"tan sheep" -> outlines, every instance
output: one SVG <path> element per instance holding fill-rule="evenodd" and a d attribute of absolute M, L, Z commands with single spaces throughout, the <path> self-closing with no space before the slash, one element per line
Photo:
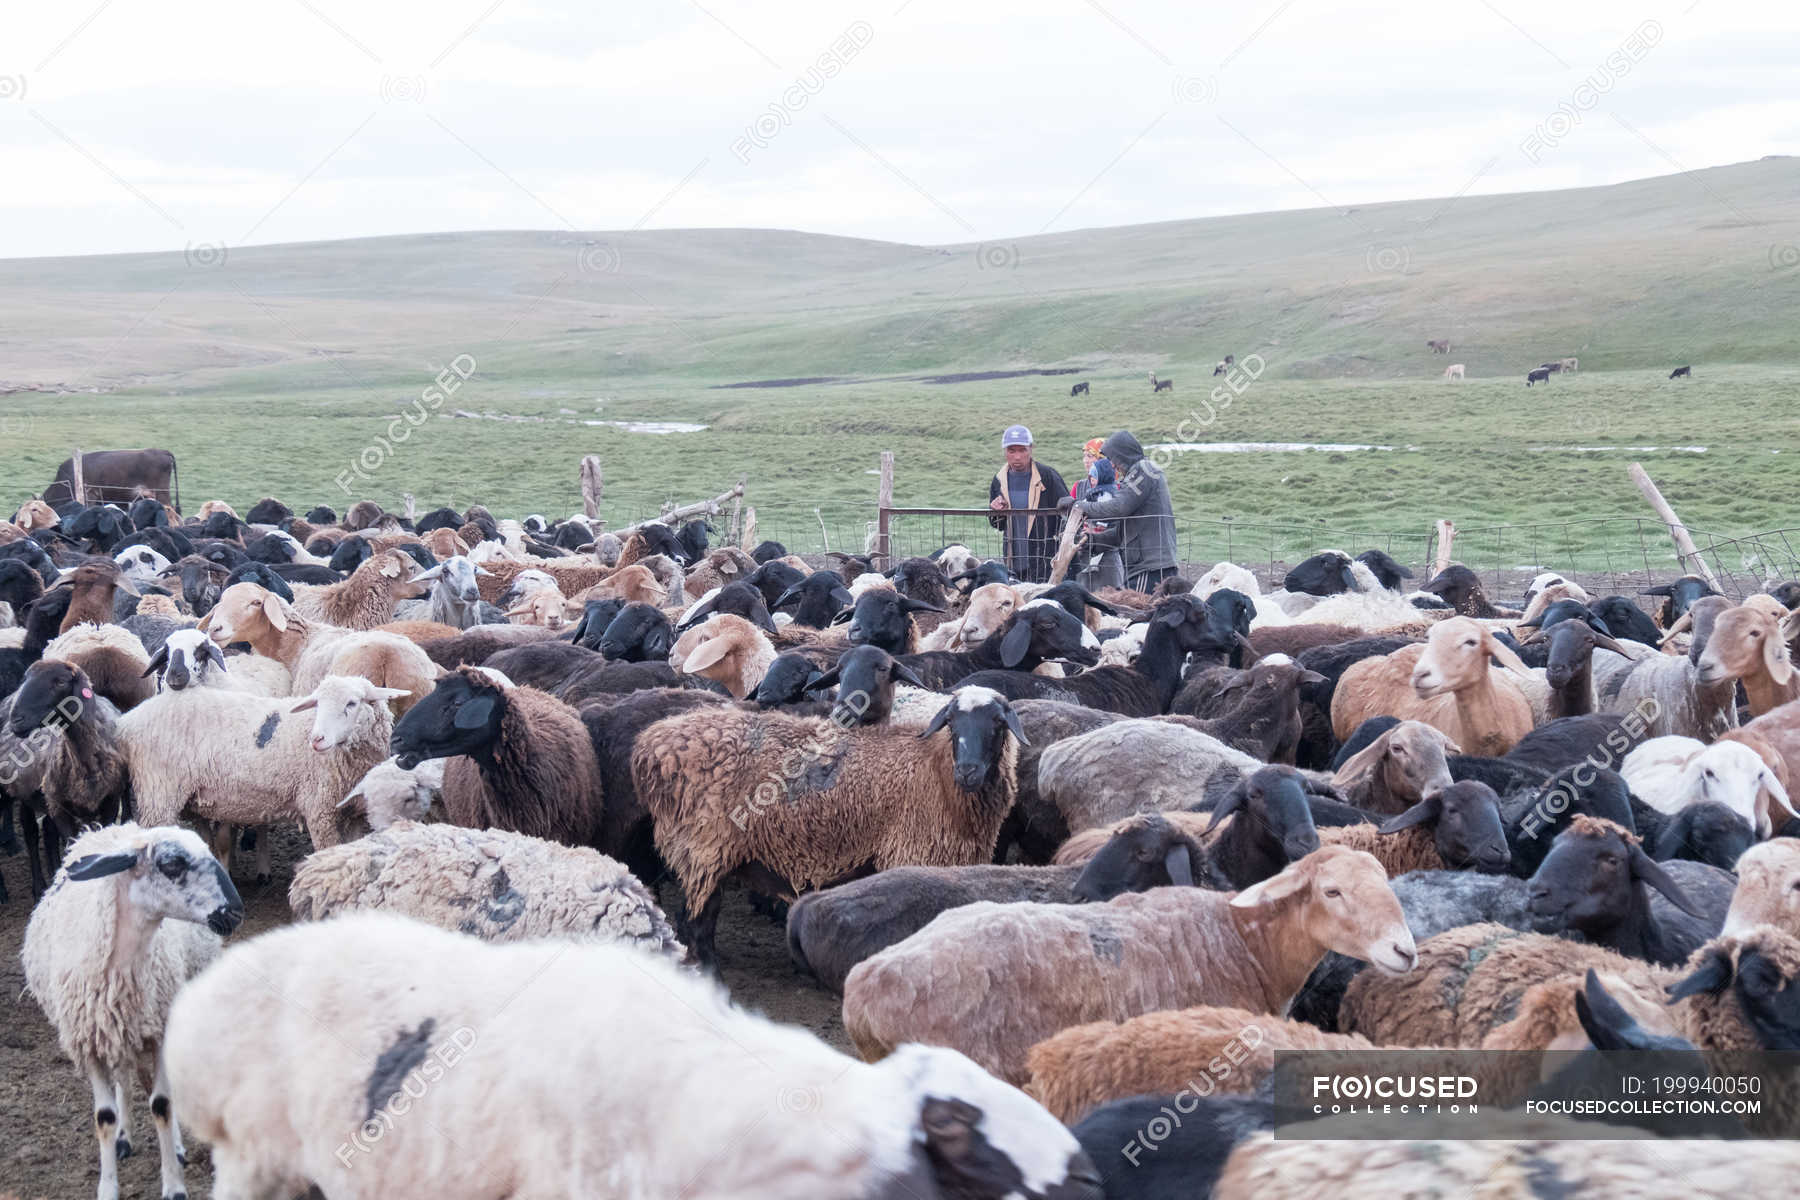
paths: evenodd
<path fill-rule="evenodd" d="M 346 629 L 372 630 L 393 620 L 396 602 L 424 596 L 428 589 L 411 581 L 418 564 L 402 550 L 390 549 L 370 556 L 348 578 L 331 585 L 292 585 L 295 597 L 291 608 L 301 618 Z"/>
<path fill-rule="evenodd" d="M 1523 676 L 1529 670 L 1511 649 L 1498 641 L 1491 630 L 1473 618 L 1453 617 L 1434 624 L 1423 646 L 1405 646 L 1391 654 L 1355 662 L 1344 672 L 1333 695 L 1331 717 L 1335 736 L 1344 741 L 1367 718 L 1384 715 L 1420 720 L 1440 730 L 1469 753 L 1488 756 L 1504 755 L 1534 727 L 1531 705 L 1514 677 L 1488 665 L 1490 656 Z"/>
<path fill-rule="evenodd" d="M 861 1056 L 872 1062 L 909 1040 L 952 1046 L 1006 1081 L 1025 1082 L 1029 1047 L 1068 1027 L 1103 1020 L 1122 1020 L 1160 1009 L 1212 1004 L 1280 1014 L 1329 949 L 1374 963 L 1377 975 L 1411 970 L 1416 953 L 1400 907 L 1378 862 L 1364 853 L 1333 846 L 1311 853 L 1270 878 L 1235 894 L 1171 887 L 1120 896 L 1107 903 L 1082 905 L 977 903 L 945 912 L 917 934 L 856 965 L 845 981 L 845 1028 Z"/>
<path fill-rule="evenodd" d="M 1736 867 L 1738 883 L 1721 932 L 1722 936 L 1735 937 L 1746 934 L 1755 925 L 1769 925 L 1800 938 L 1800 839 L 1781 837 L 1754 845 L 1739 858 Z"/>
<path fill-rule="evenodd" d="M 1752 716 L 1760 716 L 1800 697 L 1800 678 L 1791 661 L 1783 623 L 1792 615 L 1771 596 L 1753 596 L 1718 617 L 1698 661 L 1700 683 L 1709 684 L 1734 677 L 1742 681 Z"/>
<path fill-rule="evenodd" d="M 1032 1047 L 1027 1056 L 1029 1080 L 1024 1089 L 1060 1120 L 1073 1126 L 1091 1109 L 1110 1100 L 1139 1095 L 1177 1093 L 1186 1087 L 1201 1095 L 1253 1092 L 1272 1071 L 1275 1049 L 1336 1050 L 1371 1049 L 1373 1044 L 1360 1035 L 1327 1033 L 1305 1023 L 1237 1008 L 1201 1006 L 1178 1010 L 1151 1012 L 1119 1023 L 1099 1022 L 1067 1028 Z"/>
<path fill-rule="evenodd" d="M 430 692 L 441 672 L 420 647 L 403 638 L 372 631 L 360 632 L 307 621 L 296 614 L 281 598 L 253 583 L 244 582 L 229 587 L 198 627 L 222 647 L 240 641 L 249 644 L 255 653 L 278 661 L 291 672 L 293 693 L 306 695 L 328 674 L 361 676 L 382 687 L 402 690 L 409 695 L 394 701 L 395 715 L 400 715 Z"/>

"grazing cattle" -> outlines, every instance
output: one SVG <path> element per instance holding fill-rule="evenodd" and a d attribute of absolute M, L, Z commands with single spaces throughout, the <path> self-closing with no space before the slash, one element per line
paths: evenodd
<path fill-rule="evenodd" d="M 1224 374 L 1228 368 L 1228 363 L 1221 361 L 1215 365 L 1215 369 L 1213 373 L 1214 377 Z"/>
<path fill-rule="evenodd" d="M 1559 360 L 1552 362 L 1545 362 L 1540 364 L 1538 369 L 1546 371 L 1553 374 L 1561 372 L 1561 362 Z"/>
<path fill-rule="evenodd" d="M 1680 377 L 1691 378 L 1691 366 L 1683 365 L 1672 371 L 1669 377 L 1671 380 Z"/>
<path fill-rule="evenodd" d="M 1529 372 L 1527 378 L 1527 387 L 1532 386 L 1533 383 L 1540 382 L 1548 383 L 1550 374 L 1549 368 L 1540 367 Z"/>
<path fill-rule="evenodd" d="M 1560 360 L 1560 367 L 1563 372 L 1572 373 L 1578 371 L 1578 358 L 1574 357 L 1568 357 Z"/>
<path fill-rule="evenodd" d="M 1173 384 L 1172 380 L 1158 380 L 1153 372 L 1149 375 L 1153 386 L 1153 393 L 1172 389 Z"/>
<path fill-rule="evenodd" d="M 1089 382 L 1078 382 L 1071 387 L 1070 396 L 1073 397 L 1077 395 L 1089 394 Z"/>
<path fill-rule="evenodd" d="M 1453 364 L 1446 367 L 1443 373 L 1443 378 L 1449 380 L 1462 381 L 1465 377 L 1465 364 Z"/>
<path fill-rule="evenodd" d="M 1450 351 L 1450 342 L 1447 338 L 1440 340 L 1428 340 L 1426 344 L 1431 352 L 1438 354 L 1448 354 Z"/>

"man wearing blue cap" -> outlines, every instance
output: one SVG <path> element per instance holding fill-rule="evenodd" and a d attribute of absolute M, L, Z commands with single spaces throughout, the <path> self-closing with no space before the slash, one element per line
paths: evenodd
<path fill-rule="evenodd" d="M 1027 582 L 1046 582 L 1062 533 L 1062 516 L 1053 511 L 1034 516 L 1024 515 L 1031 510 L 1054 509 L 1057 502 L 1071 493 L 1056 470 L 1034 461 L 1032 432 L 1021 424 L 1006 428 L 1002 440 L 1006 463 L 990 483 L 990 525 L 1003 531 L 1004 557 L 1009 571 L 1018 579 Z"/>

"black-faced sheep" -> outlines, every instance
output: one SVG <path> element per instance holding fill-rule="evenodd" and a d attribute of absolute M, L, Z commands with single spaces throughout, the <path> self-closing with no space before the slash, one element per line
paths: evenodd
<path fill-rule="evenodd" d="M 398 766 L 408 770 L 427 758 L 452 758 L 445 771 L 444 802 L 450 822 L 472 828 L 497 828 L 576 846 L 600 844 L 604 803 L 602 780 L 588 731 L 573 709 L 538 690 L 524 686 L 504 687 L 478 668 L 463 667 L 445 676 L 431 693 L 394 726 L 390 744 Z"/>
<path fill-rule="evenodd" d="M 954 694 L 922 731 L 876 727 L 847 730 L 831 720 L 743 710 L 695 713 L 669 719 L 639 735 L 632 761 L 633 786 L 654 821 L 657 848 L 681 881 L 686 902 L 686 939 L 703 963 L 710 963 L 722 883 L 744 872 L 758 888 L 786 897 L 847 880 L 867 871 L 903 865 L 971 865 L 991 860 L 1000 823 L 1016 797 L 1016 741 L 1023 741 L 1016 716 L 1004 699 L 985 689 L 964 687 Z"/>

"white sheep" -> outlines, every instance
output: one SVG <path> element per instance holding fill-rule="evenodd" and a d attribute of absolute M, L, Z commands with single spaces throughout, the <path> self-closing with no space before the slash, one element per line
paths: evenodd
<path fill-rule="evenodd" d="M 1691 737 L 1663 736 L 1648 739 L 1631 750 L 1619 767 L 1620 773 L 1633 794 L 1660 812 L 1672 814 L 1691 804 L 1710 801 L 1722 804 L 1738 814 L 1759 838 L 1770 837 L 1775 821 L 1784 821 L 1794 814 L 1787 791 L 1762 757 L 1748 745 L 1731 740 L 1707 745 Z"/>
<path fill-rule="evenodd" d="M 466 556 L 456 555 L 444 559 L 436 565 L 413 576 L 409 582 L 415 584 L 430 583 L 430 591 L 423 600 L 402 601 L 394 607 L 396 620 L 430 620 L 461 629 L 470 628 L 483 622 L 478 577 L 492 574 Z"/>
<path fill-rule="evenodd" d="M 653 896 L 626 867 L 590 848 L 567 846 L 508 831 L 400 821 L 384 830 L 306 857 L 289 888 L 289 904 L 297 920 L 321 920 L 352 911 L 381 911 L 404 916 L 497 943 L 549 937 L 566 940 L 616 942 L 681 961 L 687 954 Z"/>
<path fill-rule="evenodd" d="M 73 842 L 57 878 L 30 915 L 21 956 L 28 990 L 57 1031 L 59 1046 L 91 1084 L 100 1161 L 98 1200 L 117 1200 L 117 1160 L 131 1153 L 127 1072 L 133 1072 L 149 1097 L 159 1148 L 162 1196 L 167 1200 L 185 1195 L 182 1167 L 184 1151 L 163 1056 L 157 1052 L 177 990 L 218 955 L 221 937 L 242 922 L 243 904 L 228 877 L 195 833 L 177 828 L 146 828 L 130 823 L 92 829 Z"/>
<path fill-rule="evenodd" d="M 375 1200 L 398 1196 L 667 1197 L 698 1194 L 717 1200 L 963 1195 L 998 1178 L 1011 1193 L 1099 1200 L 1098 1174 L 1071 1134 L 1020 1091 L 997 1082 L 953 1050 L 909 1045 L 876 1066 L 857 1063 L 808 1033 L 736 1008 L 719 986 L 660 958 L 627 947 L 540 941 L 495 945 L 384 914 L 350 914 L 330 922 L 293 924 L 232 949 L 181 993 L 169 1020 L 168 1071 L 192 1131 L 211 1142 L 218 1200 L 297 1194 L 315 1186 L 335 1200 Z M 330 1036 L 321 1036 L 318 1013 L 332 1013 Z"/>
<path fill-rule="evenodd" d="M 411 770 L 401 768 L 395 759 L 390 757 L 372 767 L 339 803 L 339 809 L 360 805 L 372 831 L 381 832 L 401 820 L 423 821 L 435 805 L 441 803 L 445 769 L 449 760 L 442 758 L 424 760 Z M 490 668 L 480 668 L 493 677 L 504 679 L 501 673 Z"/>
<path fill-rule="evenodd" d="M 171 566 L 170 560 L 147 545 L 133 545 L 113 555 L 113 560 L 120 569 L 124 577 L 136 585 L 142 586 L 158 582 L 160 574 Z"/>
<path fill-rule="evenodd" d="M 1234 590 L 1251 599 L 1256 611 L 1251 623 L 1253 629 L 1271 625 L 1292 624 L 1293 618 L 1272 595 L 1264 595 L 1254 575 L 1247 568 L 1222 560 L 1199 578 L 1191 593 L 1202 600 L 1221 589 Z M 1282 596 L 1293 595 L 1282 591 Z"/>
<path fill-rule="evenodd" d="M 226 656 L 206 634 L 197 628 L 185 628 L 170 633 L 157 653 L 150 658 L 147 668 L 159 672 L 159 682 L 162 689 L 177 691 L 190 686 L 213 687 L 265 696 L 287 696 L 291 689 L 291 676 L 281 662 L 257 655 Z"/>
<path fill-rule="evenodd" d="M 174 824 L 185 807 L 204 819 L 241 825 L 259 825 L 298 818 L 317 848 L 326 848 L 340 841 L 335 809 L 354 783 L 387 754 L 393 724 L 387 701 L 404 693 L 352 676 L 327 676 L 306 699 L 266 698 L 210 688 L 190 688 L 153 697 L 119 719 L 119 739 L 126 753 L 141 819 L 158 824 Z M 258 879 L 268 878 L 267 836 L 259 847 Z M 312 710 L 310 722 L 292 715 Z"/>

